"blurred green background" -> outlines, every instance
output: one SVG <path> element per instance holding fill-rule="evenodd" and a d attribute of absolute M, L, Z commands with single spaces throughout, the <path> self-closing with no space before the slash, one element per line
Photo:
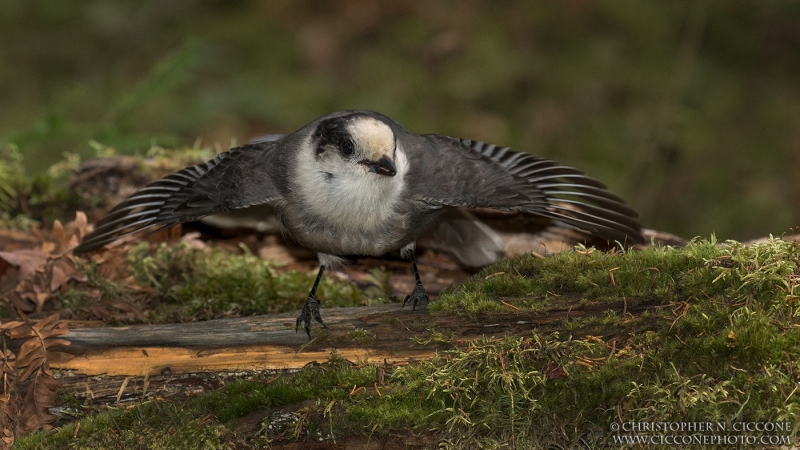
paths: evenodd
<path fill-rule="evenodd" d="M 88 142 L 93 139 L 127 153 L 146 151 L 151 145 L 174 146 L 200 143 L 226 149 L 257 134 L 289 132 L 323 114 L 339 109 L 364 108 L 386 113 L 414 132 L 447 134 L 504 144 L 577 166 L 606 183 L 641 212 L 643 225 L 689 237 L 716 232 L 720 238 L 745 239 L 786 232 L 800 221 L 800 1 L 751 0 L 501 1 L 267 1 L 0 0 L 0 144 L 16 143 L 22 151 L 28 173 L 38 173 L 70 151 L 88 157 L 95 154 Z"/>

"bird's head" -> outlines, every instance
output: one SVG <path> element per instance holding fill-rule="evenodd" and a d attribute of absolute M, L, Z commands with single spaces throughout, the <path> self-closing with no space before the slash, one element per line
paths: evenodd
<path fill-rule="evenodd" d="M 353 114 L 325 119 L 320 122 L 313 134 L 312 141 L 318 171 L 324 172 L 326 177 L 348 176 L 375 177 L 393 177 L 397 174 L 396 157 L 396 139 L 391 127 L 382 120 L 360 113 Z"/>

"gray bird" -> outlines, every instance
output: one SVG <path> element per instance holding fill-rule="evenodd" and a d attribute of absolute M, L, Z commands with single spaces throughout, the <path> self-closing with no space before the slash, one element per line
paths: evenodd
<path fill-rule="evenodd" d="M 411 302 L 414 307 L 429 300 L 420 279 L 414 254 L 416 238 L 424 231 L 432 228 L 443 213 L 457 207 L 482 208 L 541 216 L 567 228 L 575 228 L 606 240 L 631 244 L 643 242 L 635 212 L 597 180 L 587 177 L 579 170 L 528 154 L 484 143 L 438 135 L 419 135 L 408 131 L 392 119 L 373 111 L 353 110 L 328 114 L 285 136 L 270 136 L 257 143 L 234 148 L 204 163 L 194 165 L 146 185 L 111 210 L 72 252 L 78 254 L 95 250 L 119 238 L 145 229 L 156 230 L 219 213 L 265 203 L 275 208 L 286 231 L 294 240 L 318 253 L 320 269 L 295 326 L 302 324 L 310 338 L 311 317 L 324 326 L 320 313 L 320 303 L 315 294 L 325 268 L 342 262 L 349 255 L 379 256 L 398 249 L 411 261 L 416 284 L 403 303 Z"/>

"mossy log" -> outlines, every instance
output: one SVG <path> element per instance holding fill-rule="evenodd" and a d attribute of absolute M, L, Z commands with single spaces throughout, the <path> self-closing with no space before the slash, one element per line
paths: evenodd
<path fill-rule="evenodd" d="M 618 305 L 572 306 L 561 304 L 550 310 L 537 312 L 511 311 L 507 314 L 485 316 L 475 319 L 445 315 L 430 315 L 426 309 L 402 308 L 400 304 L 326 309 L 323 313 L 328 329 L 316 327 L 312 330 L 313 340 L 309 341 L 304 332 L 294 332 L 296 312 L 270 315 L 220 319 L 189 323 L 118 326 L 89 326 L 85 323 L 75 323 L 66 337 L 71 343 L 67 351 L 75 356 L 70 362 L 52 365 L 58 369 L 69 369 L 85 375 L 100 374 L 138 376 L 225 370 L 295 369 L 316 361 L 325 361 L 334 349 L 350 361 L 365 360 L 395 364 L 432 356 L 435 351 L 487 335 L 528 335 L 534 327 L 556 328 L 565 318 L 597 316 L 612 308 L 621 312 L 634 312 L 658 306 L 654 303 L 640 302 L 632 309 L 621 301 Z"/>

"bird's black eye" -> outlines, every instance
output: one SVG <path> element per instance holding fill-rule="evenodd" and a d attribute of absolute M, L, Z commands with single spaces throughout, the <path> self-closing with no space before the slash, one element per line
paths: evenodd
<path fill-rule="evenodd" d="M 351 155 L 354 151 L 354 145 L 352 141 L 348 140 L 344 140 L 340 145 L 341 150 L 343 154 L 347 156 Z"/>

